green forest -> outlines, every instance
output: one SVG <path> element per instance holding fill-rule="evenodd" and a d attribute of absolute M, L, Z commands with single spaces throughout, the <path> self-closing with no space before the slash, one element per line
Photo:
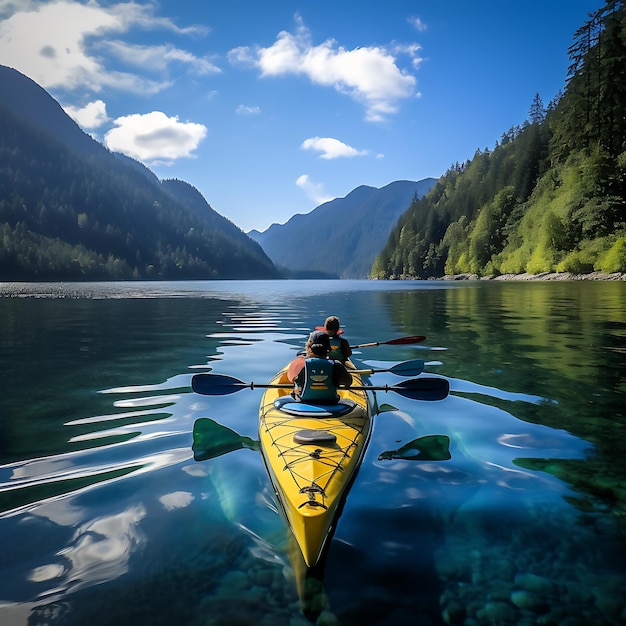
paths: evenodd
<path fill-rule="evenodd" d="M 493 150 L 478 150 L 470 161 L 452 166 L 425 197 L 415 200 L 390 234 L 387 244 L 372 266 L 371 278 L 424 278 L 463 274 L 490 275 L 555 272 L 626 272 L 626 10 L 622 1 L 609 0 L 575 32 L 569 51 L 570 64 L 565 87 L 546 107 L 538 93 L 531 103 L 527 122 L 504 133 Z"/>
<path fill-rule="evenodd" d="M 259 246 L 234 225 L 211 209 L 196 189 L 179 181 L 160 181 L 122 161 L 102 147 L 81 155 L 36 125 L 32 125 L 0 103 L 0 280 L 102 280 L 147 279 L 268 278 L 278 278 L 278 272 Z"/>

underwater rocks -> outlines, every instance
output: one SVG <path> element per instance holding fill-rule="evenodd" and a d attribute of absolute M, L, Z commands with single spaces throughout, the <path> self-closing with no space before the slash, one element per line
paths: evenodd
<path fill-rule="evenodd" d="M 578 536 L 559 536 L 557 522 L 543 536 L 527 531 L 524 526 L 502 529 L 494 537 L 493 528 L 487 523 L 480 542 L 476 540 L 481 519 L 466 520 L 459 522 L 435 556 L 435 566 L 443 589 L 440 598 L 441 615 L 444 623 L 453 626 L 609 626 L 626 623 L 626 599 L 621 588 L 623 579 L 619 571 L 609 569 L 593 570 L 594 555 L 586 552 L 584 530 Z M 579 563 L 572 557 L 573 553 L 579 557 Z"/>

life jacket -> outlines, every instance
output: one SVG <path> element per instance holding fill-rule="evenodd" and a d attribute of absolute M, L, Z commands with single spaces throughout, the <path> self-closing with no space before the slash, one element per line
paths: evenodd
<path fill-rule="evenodd" d="M 332 378 L 334 363 L 330 360 L 324 358 L 310 357 L 305 360 L 304 375 L 304 381 L 300 397 L 303 401 L 325 403 L 329 404 L 339 401 L 339 396 L 333 383 Z"/>
<path fill-rule="evenodd" d="M 327 357 L 331 360 L 338 360 L 343 363 L 346 359 L 342 349 L 341 342 L 341 338 L 338 336 L 329 336 L 330 346 L 330 350 Z"/>

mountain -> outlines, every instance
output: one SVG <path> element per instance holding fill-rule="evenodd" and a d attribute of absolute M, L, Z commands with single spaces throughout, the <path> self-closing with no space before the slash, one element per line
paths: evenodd
<path fill-rule="evenodd" d="M 82 130 L 65 112 L 58 102 L 51 97 L 42 87 L 13 68 L 0 65 L 0 83 L 2 87 L 0 95 L 0 102 L 12 112 L 29 123 L 33 127 L 62 143 L 81 156 L 91 156 L 99 154 L 103 148 L 100 144 Z"/>
<path fill-rule="evenodd" d="M 262 246 L 265 252 L 279 268 L 296 276 L 309 275 L 313 272 L 341 278 L 366 278 L 375 257 L 380 251 L 399 216 L 407 210 L 413 200 L 426 194 L 436 182 L 432 177 L 419 181 L 395 181 L 381 188 L 360 186 L 343 198 L 338 198 L 323 204 L 307 214 L 297 214 L 283 225 L 273 224 L 265 232 L 252 231 L 248 234 Z"/>
<path fill-rule="evenodd" d="M 203 195 L 193 186 L 187 182 L 176 179 L 166 179 L 161 181 L 161 186 L 170 196 L 189 209 L 206 223 L 210 228 L 220 232 L 222 236 L 230 240 L 232 244 L 232 251 L 237 255 L 243 255 L 253 253 L 255 258 L 259 260 L 264 259 L 268 260 L 260 245 L 246 234 L 232 222 L 215 211 L 207 202 Z"/>
<path fill-rule="evenodd" d="M 0 253 L 0 280 L 196 279 L 205 278 L 279 278 L 279 273 L 257 243 L 209 206 L 199 192 L 182 181 L 160 181 L 144 166 L 134 160 L 114 155 L 82 131 L 47 92 L 31 80 L 13 69 L 0 66 Z"/>
<path fill-rule="evenodd" d="M 415 201 L 399 220 L 380 255 L 376 259 L 370 275 L 376 278 L 425 278 L 453 274 L 477 274 L 483 276 L 526 273 L 567 272 L 582 274 L 597 271 L 611 273 L 626 272 L 626 7 L 623 2 L 607 1 L 606 5 L 589 16 L 589 20 L 575 33 L 573 45 L 569 49 L 571 63 L 566 90 L 544 108 L 539 94 L 533 99 L 526 123 L 505 133 L 493 151 L 477 152 L 471 161 L 452 167 L 425 198 Z"/>

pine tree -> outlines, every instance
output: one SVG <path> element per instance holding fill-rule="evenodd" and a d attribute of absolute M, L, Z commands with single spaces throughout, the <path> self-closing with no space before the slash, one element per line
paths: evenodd
<path fill-rule="evenodd" d="M 539 124 L 543 122 L 545 118 L 546 112 L 540 94 L 536 93 L 530 108 L 529 115 L 529 119 L 532 124 Z"/>

